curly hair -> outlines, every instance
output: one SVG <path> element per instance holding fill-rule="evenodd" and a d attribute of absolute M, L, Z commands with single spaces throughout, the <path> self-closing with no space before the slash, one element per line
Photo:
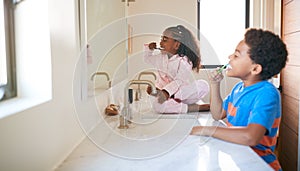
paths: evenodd
<path fill-rule="evenodd" d="M 180 45 L 178 51 L 177 49 L 177 54 L 182 57 L 185 56 L 187 56 L 190 61 L 192 62 L 193 66 L 192 68 L 197 72 L 199 72 L 201 59 L 200 52 L 197 42 L 195 38 L 191 32 L 183 26 L 181 25 L 177 25 L 177 26 L 168 28 L 164 31 L 169 31 L 171 32 L 173 37 L 172 38 L 180 42 Z"/>
<path fill-rule="evenodd" d="M 244 39 L 246 43 L 249 47 L 249 49 L 248 53 L 250 57 L 256 64 L 260 64 L 262 67 L 262 71 L 260 75 L 261 80 L 265 80 L 269 79 L 280 72 L 282 68 L 284 68 L 286 64 L 288 53 L 285 43 L 279 38 L 279 36 L 269 31 L 260 29 L 255 29 L 254 28 L 247 30 L 247 31 L 244 36 Z"/>

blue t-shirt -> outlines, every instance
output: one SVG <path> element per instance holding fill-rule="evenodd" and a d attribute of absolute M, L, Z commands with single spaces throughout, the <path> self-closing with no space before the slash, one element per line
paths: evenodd
<path fill-rule="evenodd" d="M 246 126 L 250 124 L 257 124 L 261 125 L 266 128 L 266 133 L 265 135 L 258 145 L 252 147 L 268 164 L 276 170 L 281 170 L 280 165 L 278 161 L 274 152 L 276 146 L 277 138 L 277 134 L 279 126 L 281 115 L 281 102 L 280 93 L 274 85 L 267 81 L 262 81 L 257 83 L 250 86 L 244 87 L 244 83 L 240 82 L 236 85 L 234 87 L 231 92 L 226 98 L 223 103 L 223 107 L 226 112 L 228 122 L 228 126 Z"/>

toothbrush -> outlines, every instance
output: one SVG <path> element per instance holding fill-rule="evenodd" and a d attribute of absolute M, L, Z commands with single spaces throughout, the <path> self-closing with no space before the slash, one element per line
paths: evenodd
<path fill-rule="evenodd" d="M 222 66 L 222 67 L 217 70 L 217 73 L 221 73 L 229 64 L 228 62 L 227 64 Z"/>
<path fill-rule="evenodd" d="M 164 50 L 162 48 L 159 47 L 157 48 L 154 49 L 160 50 Z"/>

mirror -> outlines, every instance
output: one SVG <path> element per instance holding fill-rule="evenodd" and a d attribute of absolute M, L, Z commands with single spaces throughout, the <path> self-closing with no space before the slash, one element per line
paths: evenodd
<path fill-rule="evenodd" d="M 102 91 L 109 88 L 111 84 L 113 84 L 127 78 L 127 42 L 127 31 L 126 10 L 127 4 L 119 0 L 86 0 L 84 1 L 79 1 L 81 42 L 83 59 L 83 74 L 82 79 L 83 85 L 87 82 L 86 88 L 84 85 L 82 89 L 87 89 L 88 96 L 92 96 L 97 90 Z"/>
<path fill-rule="evenodd" d="M 89 47 L 87 50 L 87 76 L 87 81 L 92 81 L 93 85 L 90 82 L 88 87 L 107 87 L 106 78 L 102 76 L 94 76 L 94 80 L 90 80 L 90 76 L 97 71 L 102 72 L 107 72 L 110 77 L 113 85 L 127 78 L 130 79 L 136 78 L 139 73 L 145 70 L 149 70 L 149 66 L 145 65 L 142 58 L 143 48 L 143 44 L 147 42 L 154 41 L 159 42 L 162 33 L 164 29 L 172 25 L 184 24 L 197 35 L 197 0 L 181 1 L 183 0 L 163 1 L 156 0 L 152 1 L 142 1 L 138 0 L 126 2 L 123 0 L 89 0 L 84 3 L 85 11 L 80 11 L 85 13 L 85 34 L 85 38 Z M 180 11 L 186 12 L 178 12 L 178 8 L 170 8 L 170 4 L 176 4 L 175 6 L 180 7 Z M 156 8 L 159 4 L 160 8 Z"/>
<path fill-rule="evenodd" d="M 217 18 L 210 19 L 205 23 L 201 22 L 201 25 L 211 30 L 212 35 L 218 35 L 218 43 L 225 49 L 230 51 L 225 54 L 223 52 L 221 57 L 214 49 L 222 49 L 210 44 L 211 40 L 199 33 L 198 28 L 200 24 L 199 20 L 200 10 L 199 4 L 203 6 L 209 1 L 207 0 L 188 0 L 184 1 L 180 0 L 154 0 L 150 1 L 136 0 L 102 0 L 85 0 L 85 9 L 80 11 L 85 13 L 84 18 L 85 22 L 81 28 L 86 34 L 85 41 L 91 48 L 86 50 L 88 51 L 87 77 L 86 81 L 91 81 L 90 76 L 97 71 L 102 72 L 107 72 L 111 80 L 113 85 L 125 79 L 136 79 L 139 73 L 146 71 L 151 71 L 154 69 L 143 62 L 143 44 L 155 41 L 159 44 L 161 35 L 165 28 L 181 24 L 188 28 L 195 36 L 199 36 L 201 41 L 200 48 L 203 65 L 213 65 L 213 66 L 225 64 L 220 58 L 227 60 L 227 57 L 234 48 L 236 44 L 229 44 L 228 41 L 233 39 L 227 36 L 234 34 L 236 31 L 227 32 L 237 27 L 228 27 L 224 34 L 224 22 L 230 23 L 237 21 L 231 17 L 227 20 L 221 17 L 228 16 L 219 14 Z M 91 87 L 99 87 L 107 88 L 108 83 L 104 76 L 95 76 Z M 223 13 L 234 10 L 227 8 L 233 8 L 232 2 L 236 4 L 234 0 L 226 1 L 226 6 L 216 11 Z M 206 72 L 195 75 L 197 77 L 206 79 Z M 239 29 L 244 30 L 244 23 Z M 205 15 L 216 16 L 210 13 Z M 207 10 L 212 12 L 216 10 Z M 205 36 L 209 34 L 205 32 Z"/>

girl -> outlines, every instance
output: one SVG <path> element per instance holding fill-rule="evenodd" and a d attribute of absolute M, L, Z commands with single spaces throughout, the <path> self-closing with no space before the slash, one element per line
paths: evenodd
<path fill-rule="evenodd" d="M 191 32 L 181 25 L 177 25 L 179 26 L 167 28 L 163 33 L 160 44 L 160 54 L 154 54 L 154 49 L 157 49 L 156 43 L 153 42 L 143 48 L 145 49 L 144 58 L 145 62 L 153 65 L 157 69 L 158 77 L 156 81 L 156 85 L 158 92 L 155 96 L 158 98 L 153 104 L 154 110 L 160 113 L 183 113 L 209 110 L 209 104 L 203 104 L 201 105 L 195 104 L 208 93 L 209 89 L 208 83 L 203 80 L 194 80 L 193 77 L 192 71 L 199 72 L 200 64 L 200 52 L 195 39 Z M 147 92 L 150 94 L 152 88 L 148 87 Z"/>

